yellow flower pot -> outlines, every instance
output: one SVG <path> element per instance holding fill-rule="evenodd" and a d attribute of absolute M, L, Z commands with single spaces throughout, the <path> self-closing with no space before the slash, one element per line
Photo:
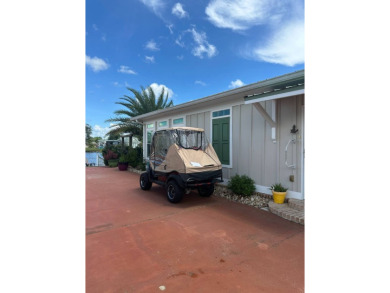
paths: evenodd
<path fill-rule="evenodd" d="M 286 196 L 287 192 L 280 192 L 272 191 L 273 195 L 273 199 L 275 203 L 283 204 Z"/>

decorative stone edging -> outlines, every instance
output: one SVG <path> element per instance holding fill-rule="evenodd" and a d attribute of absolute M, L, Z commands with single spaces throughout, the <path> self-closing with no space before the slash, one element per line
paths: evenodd
<path fill-rule="evenodd" d="M 228 200 L 248 205 L 260 208 L 263 208 L 268 207 L 268 202 L 272 199 L 272 195 L 256 192 L 253 195 L 249 196 L 244 196 L 238 195 L 234 193 L 225 186 L 224 185 L 216 184 L 215 186 L 215 190 L 213 194 L 213 196 L 217 196 L 228 199 Z"/>
<path fill-rule="evenodd" d="M 130 166 L 129 166 L 127 170 L 131 172 L 133 172 L 138 174 L 142 174 L 144 171 L 145 173 L 145 171 L 134 168 Z"/>

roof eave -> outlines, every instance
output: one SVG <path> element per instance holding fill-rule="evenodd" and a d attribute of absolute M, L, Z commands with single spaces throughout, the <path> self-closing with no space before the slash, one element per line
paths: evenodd
<path fill-rule="evenodd" d="M 297 71 L 265 80 L 234 89 L 226 91 L 216 94 L 195 100 L 180 104 L 175 106 L 154 111 L 144 114 L 136 116 L 130 119 L 141 123 L 147 120 L 151 120 L 155 117 L 162 116 L 162 114 L 171 113 L 172 115 L 177 112 L 179 112 L 187 108 L 191 108 L 195 106 L 213 101 L 231 96 L 244 92 L 257 89 L 263 87 L 269 86 L 273 84 L 283 82 L 291 79 L 295 79 L 304 76 L 304 68 L 303 70 Z M 244 95 L 242 98 L 244 102 Z"/>

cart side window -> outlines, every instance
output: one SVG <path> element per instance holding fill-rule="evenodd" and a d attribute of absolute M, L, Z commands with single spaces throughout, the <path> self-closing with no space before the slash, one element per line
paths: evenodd
<path fill-rule="evenodd" d="M 164 161 L 167 154 L 168 150 L 171 145 L 176 143 L 176 139 L 174 139 L 169 131 L 163 131 L 161 132 L 156 132 L 154 136 L 153 135 L 153 140 L 151 148 L 151 154 L 150 159 L 153 160 L 155 165 L 158 166 Z"/>
<path fill-rule="evenodd" d="M 162 154 L 163 145 L 163 136 L 161 132 L 156 132 L 153 137 L 153 139 L 151 149 L 151 154 L 150 159 L 154 162 L 155 166 L 159 166 L 163 161 L 165 157 L 166 156 Z"/>
<path fill-rule="evenodd" d="M 199 131 L 187 130 L 179 130 L 178 133 L 178 144 L 182 147 L 188 149 L 200 149 L 205 150 L 205 147 L 206 149 L 208 143 L 205 136 L 204 132 Z"/>

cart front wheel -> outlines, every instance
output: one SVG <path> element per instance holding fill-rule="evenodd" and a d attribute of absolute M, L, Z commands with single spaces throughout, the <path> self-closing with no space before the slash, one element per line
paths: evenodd
<path fill-rule="evenodd" d="M 149 178 L 148 173 L 144 172 L 146 173 L 142 173 L 140 177 L 140 186 L 142 190 L 149 190 L 151 188 L 152 184 L 152 182 L 150 182 Z"/>
<path fill-rule="evenodd" d="M 168 182 L 167 187 L 167 199 L 172 203 L 176 203 L 180 202 L 183 196 L 183 189 L 179 187 L 177 183 L 173 180 L 172 180 Z"/>

